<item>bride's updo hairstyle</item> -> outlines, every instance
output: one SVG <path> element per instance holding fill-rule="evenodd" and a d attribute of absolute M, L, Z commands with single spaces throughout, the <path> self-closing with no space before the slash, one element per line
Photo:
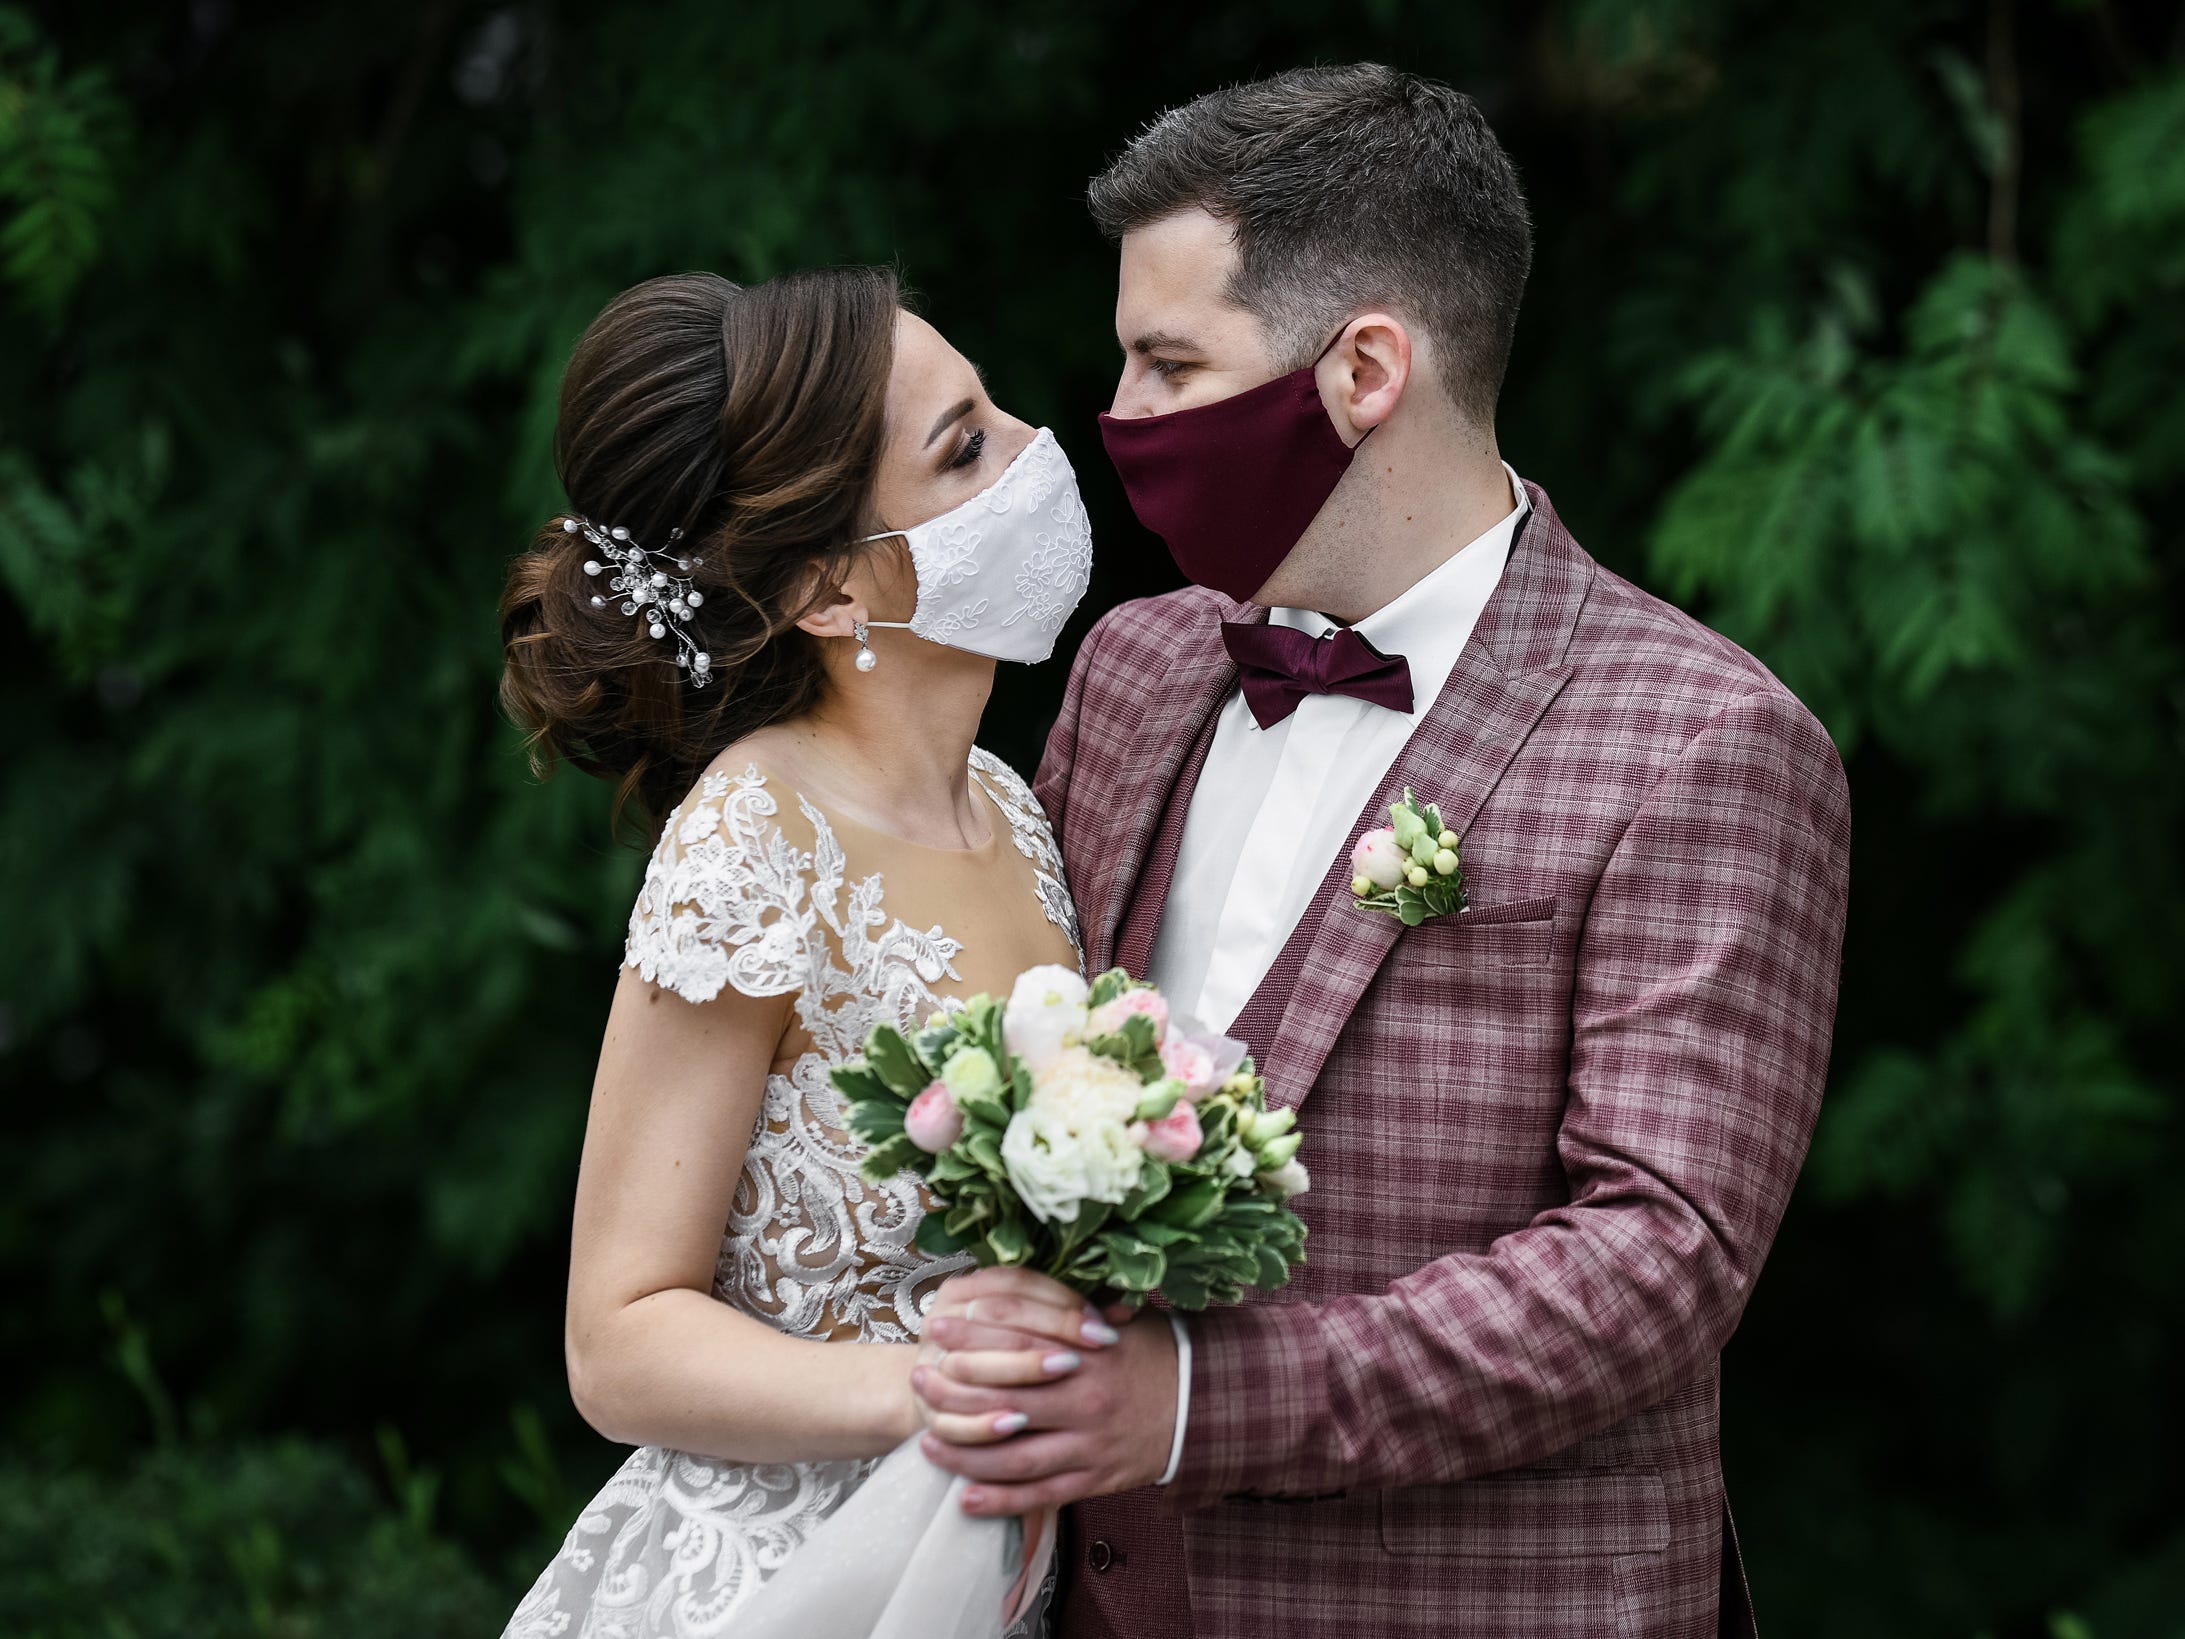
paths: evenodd
<path fill-rule="evenodd" d="M 723 746 L 811 707 L 823 680 L 818 642 L 794 623 L 830 599 L 857 558 L 881 450 L 900 288 L 888 269 L 852 268 L 798 272 L 745 288 L 705 273 L 653 278 L 615 297 L 582 334 L 563 377 L 554 443 L 555 464 L 573 514 L 653 550 L 669 548 L 693 562 L 689 577 L 703 598 L 682 623 L 711 660 L 704 687 L 693 686 L 673 637 L 653 638 L 645 610 L 633 617 L 584 566 L 601 552 L 555 516 L 512 567 L 500 607 L 505 666 L 499 694 L 543 776 L 561 761 L 617 782 L 616 813 L 632 801 L 657 824 Z"/>

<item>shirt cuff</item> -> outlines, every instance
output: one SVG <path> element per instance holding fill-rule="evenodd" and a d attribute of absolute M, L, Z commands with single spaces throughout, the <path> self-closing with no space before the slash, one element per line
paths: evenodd
<path fill-rule="evenodd" d="M 1177 1364 L 1177 1399 L 1171 1448 L 1166 1468 L 1156 1483 L 1165 1486 L 1175 1477 L 1181 1462 L 1189 1409 L 1192 1373 L 1192 1349 L 1189 1331 L 1180 1315 L 1172 1310 L 1167 1315 L 1175 1340 Z"/>

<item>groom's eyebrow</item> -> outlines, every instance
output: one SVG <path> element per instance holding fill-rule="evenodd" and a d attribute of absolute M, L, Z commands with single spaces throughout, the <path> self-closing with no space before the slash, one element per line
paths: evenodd
<path fill-rule="evenodd" d="M 944 412 L 934 425 L 923 447 L 930 447 L 950 426 L 973 410 L 974 400 L 966 398 Z"/>
<path fill-rule="evenodd" d="M 1140 335 L 1130 344 L 1129 351 L 1141 357 L 1163 349 L 1180 352 L 1198 352 L 1197 345 L 1188 338 L 1164 331 L 1152 331 Z"/>

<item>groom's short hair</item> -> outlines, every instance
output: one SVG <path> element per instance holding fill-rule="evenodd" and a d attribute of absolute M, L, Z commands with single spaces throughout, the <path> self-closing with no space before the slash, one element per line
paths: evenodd
<path fill-rule="evenodd" d="M 1435 347 L 1450 400 L 1482 424 L 1492 421 L 1531 257 L 1531 222 L 1515 169 L 1470 97 L 1438 82 L 1366 63 L 1304 68 L 1207 94 L 1157 117 L 1088 187 L 1091 212 L 1109 239 L 1197 207 L 1232 225 L 1239 255 L 1227 295 L 1253 315 L 1289 369 L 1304 364 L 1359 303 L 1385 303 L 1420 325 Z"/>

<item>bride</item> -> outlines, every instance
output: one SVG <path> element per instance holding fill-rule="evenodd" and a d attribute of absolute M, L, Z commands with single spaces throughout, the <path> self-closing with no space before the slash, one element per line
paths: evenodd
<path fill-rule="evenodd" d="M 1019 776 L 972 742 L 1000 660 L 1045 660 L 1090 577 L 1090 534 L 1069 466 L 1052 438 L 998 411 L 974 368 L 901 302 L 891 274 L 850 268 L 796 274 L 746 288 L 700 274 L 648 280 L 609 303 L 578 343 L 563 382 L 554 453 L 572 512 L 549 523 L 513 568 L 503 601 L 504 699 L 544 769 L 561 760 L 605 777 L 657 827 L 598 1064 L 576 1195 L 565 1343 L 572 1398 L 590 1425 L 636 1450 L 578 1518 L 505 1629 L 514 1638 L 718 1634 L 891 1450 L 925 1426 L 910 1380 L 949 1346 L 948 1373 L 1002 1387 L 1053 1381 L 1117 1334 L 1059 1286 L 915 1249 L 924 1202 L 912 1175 L 867 1184 L 827 1077 L 883 1019 L 907 1027 L 1041 963 L 1080 965 L 1075 917 L 1046 822 Z M 1000 1413 L 949 1437 L 1006 1438 L 1022 1421 Z"/>

